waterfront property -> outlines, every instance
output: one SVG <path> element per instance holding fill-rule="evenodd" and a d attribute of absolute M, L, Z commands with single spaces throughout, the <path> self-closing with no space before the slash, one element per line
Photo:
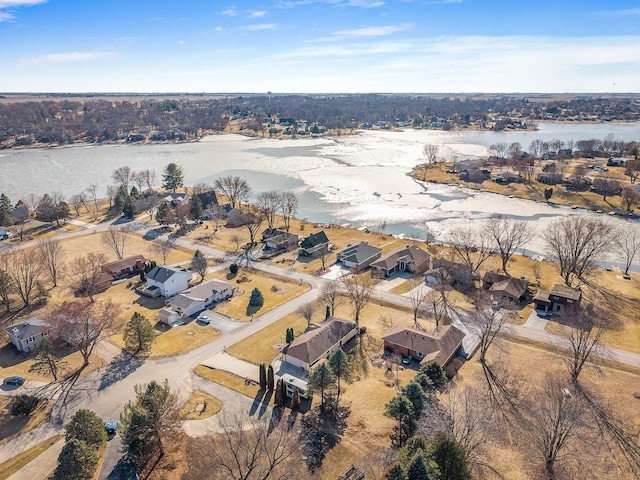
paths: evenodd
<path fill-rule="evenodd" d="M 358 271 L 368 268 L 372 263 L 380 258 L 382 254 L 382 249 L 380 248 L 369 245 L 365 240 L 357 244 L 349 246 L 337 253 L 338 262 L 341 262 L 346 267 Z"/>
<path fill-rule="evenodd" d="M 582 292 L 579 288 L 573 288 L 565 285 L 555 284 L 550 292 L 542 290 L 538 291 L 533 299 L 535 305 L 535 309 L 546 314 L 550 313 L 559 315 L 563 313 L 565 309 L 575 306 L 581 302 Z"/>
<path fill-rule="evenodd" d="M 412 245 L 406 245 L 406 247 L 398 249 L 382 257 L 371 264 L 372 270 L 382 276 L 389 277 L 395 271 L 414 273 L 423 272 L 429 267 L 431 257 L 428 253 L 416 246 Z"/>
<path fill-rule="evenodd" d="M 159 321 L 166 324 L 171 324 L 185 318 L 196 314 L 211 305 L 224 300 L 232 296 L 234 291 L 234 286 L 230 283 L 220 280 L 214 279 L 188 289 L 180 293 L 171 299 L 168 305 L 160 310 L 159 315 Z"/>

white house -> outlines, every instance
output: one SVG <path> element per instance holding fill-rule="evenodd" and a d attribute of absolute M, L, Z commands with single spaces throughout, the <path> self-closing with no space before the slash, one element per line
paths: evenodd
<path fill-rule="evenodd" d="M 189 288 L 189 282 L 192 278 L 193 274 L 190 270 L 167 266 L 156 266 L 146 275 L 147 285 L 143 292 L 151 297 L 162 296 L 166 298 L 171 297 Z"/>
<path fill-rule="evenodd" d="M 283 361 L 308 371 L 313 365 L 323 358 L 327 357 L 332 350 L 340 347 L 346 343 L 357 334 L 358 328 L 356 324 L 344 319 L 337 317 L 330 317 L 316 325 L 314 325 L 304 333 L 297 338 L 283 350 Z"/>
<path fill-rule="evenodd" d="M 226 299 L 233 295 L 234 287 L 231 283 L 214 279 L 188 289 L 180 293 L 171 299 L 168 305 L 159 311 L 159 321 L 169 325 L 183 318 L 191 316 L 207 308 L 208 306 Z"/>
<path fill-rule="evenodd" d="M 50 326 L 42 320 L 34 317 L 27 320 L 21 323 L 12 325 L 4 329 L 9 335 L 12 342 L 20 352 L 28 352 L 34 349 L 43 339 L 49 336 Z"/>

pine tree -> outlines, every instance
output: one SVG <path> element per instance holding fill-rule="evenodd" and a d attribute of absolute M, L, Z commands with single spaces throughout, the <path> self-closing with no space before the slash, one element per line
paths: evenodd
<path fill-rule="evenodd" d="M 412 480 L 430 480 L 429 474 L 423 458 L 421 455 L 417 455 L 412 462 L 407 471 L 407 477 Z"/>
<path fill-rule="evenodd" d="M 264 303 L 264 299 L 262 294 L 260 290 L 258 288 L 254 288 L 252 291 L 249 302 L 250 307 L 251 306 L 258 307 L 262 307 Z"/>
<path fill-rule="evenodd" d="M 402 447 L 411 436 L 415 428 L 414 420 L 415 418 L 415 412 L 409 399 L 403 394 L 398 394 L 389 402 L 385 406 L 385 415 L 386 415 L 396 420 L 397 424 L 394 428 L 394 432 L 392 439 L 396 445 Z"/>
<path fill-rule="evenodd" d="M 123 215 L 127 218 L 133 219 L 135 216 L 136 211 L 135 210 L 135 206 L 133 200 L 131 196 L 127 196 L 124 203 L 122 211 Z"/>
<path fill-rule="evenodd" d="M 191 199 L 189 205 L 189 211 L 191 216 L 193 220 L 200 220 L 203 214 L 203 210 L 202 203 L 199 197 L 194 195 Z"/>
<path fill-rule="evenodd" d="M 438 432 L 434 437 L 429 446 L 429 452 L 439 468 L 442 480 L 470 480 L 471 476 L 468 465 L 467 454 L 463 446 L 458 443 L 455 438 L 443 432 Z"/>
<path fill-rule="evenodd" d="M 431 362 L 430 364 L 424 365 L 420 368 L 420 372 L 428 376 L 431 380 L 435 388 L 438 389 L 445 385 L 448 381 L 445 373 L 441 366 L 436 362 Z"/>
<path fill-rule="evenodd" d="M 158 207 L 156 213 L 156 221 L 161 224 L 165 225 L 169 223 L 170 213 L 170 206 L 166 203 L 161 203 Z"/>
<path fill-rule="evenodd" d="M 11 202 L 7 196 L 3 193 L 4 194 L 0 194 L 0 226 L 7 226 L 11 225 L 12 221 L 9 211 L 10 212 L 12 208 Z"/>
<path fill-rule="evenodd" d="M 58 376 L 65 370 L 68 364 L 56 356 L 54 346 L 49 338 L 44 338 L 38 345 L 35 350 L 35 354 L 33 363 L 29 369 L 29 372 L 45 376 L 52 375 L 55 381 L 58 381 Z"/>
<path fill-rule="evenodd" d="M 266 373 L 266 368 L 264 364 L 260 364 L 259 369 L 259 378 L 260 388 L 261 390 L 265 390 L 267 386 Z"/>
<path fill-rule="evenodd" d="M 336 402 L 339 402 L 339 399 L 341 391 L 341 381 L 350 382 L 353 374 L 353 370 L 348 356 L 341 348 L 337 348 L 329 355 L 328 360 L 329 367 L 336 379 L 337 385 L 337 393 Z"/>
<path fill-rule="evenodd" d="M 301 402 L 300 401 L 300 396 L 297 388 L 294 387 L 293 395 L 291 401 L 291 409 L 296 411 L 299 407 Z"/>
<path fill-rule="evenodd" d="M 162 177 L 163 182 L 162 186 L 166 189 L 175 192 L 177 188 L 182 187 L 184 182 L 184 176 L 182 168 L 174 163 L 169 163 L 165 168 Z"/>
<path fill-rule="evenodd" d="M 272 391 L 274 388 L 274 373 L 273 366 L 269 364 L 267 375 L 267 386 L 268 390 Z"/>
<path fill-rule="evenodd" d="M 424 403 L 424 392 L 421 386 L 416 381 L 411 381 L 402 391 L 412 404 L 417 417 L 422 411 Z"/>
<path fill-rule="evenodd" d="M 196 250 L 191 260 L 190 269 L 196 272 L 200 277 L 200 283 L 202 283 L 207 272 L 208 266 L 208 260 L 200 250 Z"/>
<path fill-rule="evenodd" d="M 385 473 L 384 480 L 408 480 L 406 475 L 401 466 L 397 462 L 388 468 Z"/>
<path fill-rule="evenodd" d="M 139 274 L 140 282 L 142 283 L 146 282 L 146 277 L 145 273 L 144 268 L 140 270 Z"/>
<path fill-rule="evenodd" d="M 66 426 L 66 437 L 67 441 L 74 439 L 82 441 L 88 445 L 97 449 L 106 443 L 107 439 L 103 420 L 92 411 L 84 409 L 79 409 L 73 416 L 70 422 Z"/>
<path fill-rule="evenodd" d="M 286 333 L 286 343 L 289 344 L 294 340 L 294 332 L 292 328 L 287 328 Z"/>
<path fill-rule="evenodd" d="M 83 480 L 90 479 L 94 474 L 98 461 L 95 451 L 88 445 L 84 442 L 76 439 L 72 439 L 66 442 L 58 458 L 58 464 L 53 476 L 53 480 Z"/>
<path fill-rule="evenodd" d="M 322 363 L 311 372 L 308 379 L 308 386 L 311 392 L 320 392 L 321 396 L 321 409 L 324 410 L 325 404 L 325 392 L 335 384 L 336 379 L 333 373 L 326 363 Z"/>
<path fill-rule="evenodd" d="M 284 405 L 284 399 L 282 393 L 282 379 L 279 378 L 277 382 L 276 387 L 277 387 L 274 394 L 274 402 L 276 406 L 277 407 L 282 408 Z"/>
<path fill-rule="evenodd" d="M 123 338 L 126 346 L 126 349 L 134 355 L 137 355 L 148 352 L 156 338 L 154 327 L 145 316 L 135 312 L 126 326 L 123 334 Z"/>
<path fill-rule="evenodd" d="M 326 308 L 325 319 L 328 319 L 331 315 L 331 310 L 329 305 L 327 305 Z"/>

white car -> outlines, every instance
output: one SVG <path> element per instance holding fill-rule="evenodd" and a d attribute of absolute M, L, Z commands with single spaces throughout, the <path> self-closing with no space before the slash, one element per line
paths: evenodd
<path fill-rule="evenodd" d="M 205 325 L 209 325 L 211 321 L 211 320 L 208 316 L 204 315 L 199 315 L 196 319 L 197 322 Z"/>

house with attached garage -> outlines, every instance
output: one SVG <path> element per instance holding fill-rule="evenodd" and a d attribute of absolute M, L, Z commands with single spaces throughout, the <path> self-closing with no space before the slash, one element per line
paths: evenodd
<path fill-rule="evenodd" d="M 168 266 L 155 266 L 146 276 L 146 287 L 140 292 L 151 297 L 161 296 L 166 298 L 171 297 L 189 288 L 189 281 L 192 279 L 193 273 L 187 269 Z"/>
<path fill-rule="evenodd" d="M 368 268 L 372 263 L 381 258 L 383 249 L 369 245 L 365 240 L 357 244 L 351 245 L 337 253 L 337 260 L 342 263 L 345 267 L 359 271 Z"/>
<path fill-rule="evenodd" d="M 102 270 L 113 277 L 113 279 L 117 279 L 124 278 L 137 273 L 144 268 L 146 261 L 145 257 L 142 255 L 135 255 L 102 265 Z"/>
<path fill-rule="evenodd" d="M 35 348 L 42 340 L 50 335 L 51 327 L 45 322 L 39 318 L 33 317 L 23 322 L 9 326 L 4 329 L 8 334 L 12 342 L 19 352 L 29 352 Z"/>
<path fill-rule="evenodd" d="M 529 280 L 527 277 L 523 276 L 516 278 L 501 274 L 495 271 L 490 271 L 485 273 L 483 280 L 483 288 L 487 289 L 491 294 L 492 298 L 510 301 L 510 302 L 517 303 L 524 298 L 528 290 Z"/>
<path fill-rule="evenodd" d="M 431 335 L 424 331 L 398 326 L 392 328 L 382 337 L 385 350 L 405 356 L 410 355 L 422 365 L 432 362 L 436 362 L 444 368 L 461 348 L 465 333 L 452 325 L 439 326 Z"/>
<path fill-rule="evenodd" d="M 234 291 L 234 286 L 230 283 L 220 280 L 214 279 L 188 289 L 178 294 L 171 299 L 166 307 L 162 308 L 159 313 L 159 321 L 166 324 L 171 324 L 180 320 L 198 313 L 209 306 L 222 301 L 232 296 Z"/>
<path fill-rule="evenodd" d="M 267 249 L 274 251 L 290 251 L 298 247 L 299 235 L 278 229 L 267 229 L 262 232 L 262 239 Z"/>
<path fill-rule="evenodd" d="M 577 306 L 581 302 L 582 291 L 578 288 L 569 287 L 565 285 L 555 284 L 550 292 L 539 289 L 533 299 L 535 305 L 535 309 L 539 312 L 545 314 L 556 314 L 561 315 L 565 309 Z"/>
<path fill-rule="evenodd" d="M 341 348 L 350 340 L 356 336 L 358 332 L 358 328 L 356 324 L 345 319 L 331 316 L 325 320 L 317 324 L 311 325 L 309 329 L 297 338 L 282 351 L 283 356 L 282 361 L 307 371 L 314 365 L 322 359 L 327 357 L 331 351 L 337 348 Z"/>
<path fill-rule="evenodd" d="M 384 277 L 389 277 L 395 271 L 413 273 L 426 271 L 430 265 L 431 256 L 426 252 L 416 246 L 410 245 L 406 245 L 406 247 L 398 249 L 382 257 L 371 264 L 372 271 Z"/>
<path fill-rule="evenodd" d="M 316 233 L 311 234 L 300 242 L 300 247 L 299 254 L 302 256 L 306 256 L 310 257 L 322 255 L 328 253 L 330 248 L 328 237 L 324 231 L 321 231 Z"/>

